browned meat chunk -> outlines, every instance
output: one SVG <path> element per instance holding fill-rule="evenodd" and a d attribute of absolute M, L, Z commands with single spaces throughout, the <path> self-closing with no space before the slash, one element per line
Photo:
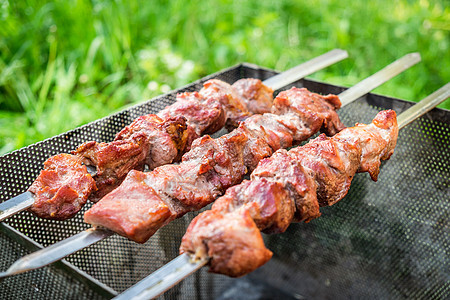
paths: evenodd
<path fill-rule="evenodd" d="M 212 210 L 221 211 L 225 213 L 241 209 L 248 211 L 256 224 L 259 230 L 269 233 L 277 233 L 284 232 L 290 224 L 294 214 L 295 208 L 291 200 L 287 191 L 283 189 L 283 185 L 277 182 L 272 182 L 264 178 L 256 180 L 246 180 L 239 185 L 228 189 L 225 195 L 217 200 L 213 205 Z"/>
<path fill-rule="evenodd" d="M 131 171 L 121 188 L 116 189 L 105 197 L 100 202 L 96 204 L 84 215 L 85 221 L 95 226 L 106 227 L 139 243 L 143 243 L 161 227 L 166 223 L 173 219 L 170 209 L 161 199 L 153 189 L 144 183 L 145 176 L 142 172 Z M 141 225 L 135 226 L 136 223 Z"/>
<path fill-rule="evenodd" d="M 323 134 L 301 148 L 293 149 L 289 154 L 297 161 L 311 174 L 310 176 L 317 184 L 317 190 L 313 191 L 317 194 L 317 198 L 320 206 L 325 206 L 333 204 L 336 199 L 340 199 L 347 193 L 354 175 L 360 162 L 360 148 L 345 144 L 338 143 L 336 140 L 329 138 Z"/>
<path fill-rule="evenodd" d="M 244 164 L 247 168 L 247 173 L 252 172 L 256 167 L 260 160 L 271 155 L 273 152 L 272 148 L 269 146 L 266 132 L 263 130 L 252 130 L 248 128 L 246 122 L 242 122 L 236 131 L 240 131 L 248 137 L 248 139 L 243 150 L 243 154 Z"/>
<path fill-rule="evenodd" d="M 215 175 L 202 172 L 202 166 L 196 163 L 187 162 L 176 165 L 167 165 L 157 168 L 153 171 L 145 174 L 146 177 L 145 182 L 161 195 L 161 198 L 165 200 L 168 206 L 172 208 L 174 215 L 181 216 L 197 207 L 201 207 L 206 205 L 213 201 L 215 197 L 221 193 L 221 187 L 217 180 L 209 180 L 208 175 Z M 138 223 L 136 226 L 140 226 Z"/>
<path fill-rule="evenodd" d="M 281 115 L 291 111 L 301 116 L 304 123 L 316 133 L 321 127 L 321 131 L 331 136 L 342 130 L 345 126 L 340 121 L 336 111 L 341 105 L 339 98 L 335 95 L 322 96 L 311 92 L 304 88 L 296 88 L 294 87 L 286 91 L 281 92 L 274 101 L 273 106 L 272 113 Z"/>
<path fill-rule="evenodd" d="M 164 119 L 177 116 L 184 116 L 187 120 L 188 129 L 186 147 L 190 148 L 191 143 L 197 138 L 205 134 L 213 133 L 221 129 L 225 125 L 226 119 L 226 114 L 221 103 L 213 98 L 203 98 L 198 92 L 191 93 L 182 93 L 177 95 L 177 101 L 158 113 L 158 116 Z"/>
<path fill-rule="evenodd" d="M 359 167 L 358 172 L 368 172 L 373 180 L 376 181 L 379 173 L 379 169 L 381 164 L 381 160 L 388 160 L 393 153 L 397 142 L 398 130 L 395 111 L 390 110 L 389 110 L 379 112 L 371 124 L 367 125 L 359 124 L 339 134 L 335 138 L 336 140 L 355 145 L 359 144 L 362 152 L 361 164 Z"/>
<path fill-rule="evenodd" d="M 183 156 L 182 162 L 195 161 L 201 166 L 199 170 L 200 174 L 208 173 L 212 170 L 214 175 L 207 180 L 214 182 L 224 190 L 230 186 L 239 183 L 247 172 L 247 168 L 244 164 L 243 150 L 249 137 L 243 132 L 236 130 L 217 139 L 213 139 L 209 136 L 205 136 L 195 141 L 192 145 L 192 149 Z"/>
<path fill-rule="evenodd" d="M 266 262 L 272 257 L 272 252 L 265 247 L 261 234 L 255 223 L 246 211 L 237 211 L 233 213 L 225 214 L 212 210 L 203 213 L 191 223 L 183 239 L 182 244 L 181 252 L 193 253 L 197 257 L 210 257 L 210 271 L 218 273 L 222 273 L 234 277 L 242 276 L 259 267 Z"/>
<path fill-rule="evenodd" d="M 224 107 L 227 114 L 227 124 L 228 128 L 234 128 L 238 126 L 240 122 L 251 115 L 248 111 L 246 107 L 245 100 L 233 89 L 231 85 L 225 82 L 215 79 L 211 79 L 204 83 L 204 87 L 198 92 L 205 98 L 212 98 L 218 100 Z"/>
<path fill-rule="evenodd" d="M 80 158 L 69 154 L 59 154 L 48 159 L 44 164 L 44 168 L 38 177 L 30 187 L 29 191 L 35 195 L 35 201 L 29 211 L 40 217 L 50 219 L 63 220 L 71 217 L 77 213 L 81 207 L 85 204 L 90 193 L 96 189 L 95 181 L 87 171 L 86 166 L 82 165 Z"/>
<path fill-rule="evenodd" d="M 307 222 L 320 216 L 319 205 L 317 199 L 316 191 L 317 185 L 315 181 L 305 170 L 298 160 L 290 154 L 293 152 L 282 149 L 276 152 L 269 158 L 262 160 L 258 166 L 251 175 L 252 181 L 262 178 L 279 183 L 289 194 L 290 198 L 294 200 L 296 210 L 295 219 L 298 221 L 303 221 Z M 290 218 L 288 222 L 292 222 Z"/>
<path fill-rule="evenodd" d="M 263 115 L 255 115 L 248 119 L 243 122 L 246 127 L 251 130 L 256 132 L 263 131 L 264 135 L 260 134 L 261 137 L 265 137 L 265 142 L 270 146 L 273 151 L 275 151 L 281 148 L 286 148 L 292 146 L 293 142 L 293 131 L 278 120 L 282 117 L 272 114 L 265 114 Z"/>
<path fill-rule="evenodd" d="M 116 141 L 109 143 L 98 143 L 93 141 L 81 145 L 74 153 L 80 155 L 86 165 L 92 166 L 96 166 L 96 173 L 93 177 L 96 183 L 98 190 L 89 197 L 91 201 L 96 202 L 119 185 L 131 169 L 143 169 L 145 156 L 146 156 L 142 145 L 129 141 Z"/>
<path fill-rule="evenodd" d="M 128 140 L 140 144 L 147 149 L 147 153 L 145 153 L 145 164 L 151 169 L 161 165 L 173 162 L 181 154 L 179 150 L 185 149 L 186 137 L 185 133 L 186 129 L 186 119 L 181 116 L 173 117 L 166 119 L 162 119 L 156 115 L 146 115 L 136 119 L 136 120 L 117 134 L 115 141 L 120 140 Z"/>
<path fill-rule="evenodd" d="M 235 82 L 232 86 L 241 97 L 243 98 L 246 105 L 246 109 L 252 114 L 261 114 L 268 113 L 272 110 L 273 94 L 273 90 L 269 87 L 265 86 L 260 79 L 244 78 L 246 79 L 241 79 Z"/>

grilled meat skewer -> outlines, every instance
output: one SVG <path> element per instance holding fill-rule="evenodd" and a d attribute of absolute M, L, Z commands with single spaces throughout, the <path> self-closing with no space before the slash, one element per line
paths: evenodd
<path fill-rule="evenodd" d="M 271 252 L 264 247 L 259 230 L 269 233 L 284 232 L 290 221 L 295 222 L 301 220 L 308 221 L 310 216 L 318 217 L 314 207 L 331 205 L 343 198 L 349 187 L 349 183 L 355 172 L 369 172 L 373 180 L 377 179 L 380 161 L 389 158 L 395 146 L 397 131 L 443 102 L 450 96 L 450 82 L 440 89 L 398 116 L 398 130 L 392 111 L 384 111 L 378 114 L 370 125 L 358 124 L 354 127 L 345 129 L 332 138 L 321 136 L 304 146 L 287 151 L 281 149 L 270 158 L 263 160 L 253 173 L 250 181 L 243 182 L 241 186 L 229 189 L 226 194 L 215 202 L 212 209 L 197 216 L 191 223 L 181 245 L 182 254 L 116 297 L 115 300 L 130 299 L 149 299 L 157 297 L 210 261 L 212 270 L 234 276 L 238 276 L 250 272 L 271 257 Z M 324 177 L 319 171 L 327 167 L 329 171 Z M 313 199 L 316 205 L 307 205 L 310 201 L 305 199 Z M 330 191 L 328 195 L 322 191 Z"/>
<path fill-rule="evenodd" d="M 188 212 L 198 210 L 212 202 L 228 188 L 242 181 L 246 173 L 251 173 L 261 159 L 269 156 L 278 149 L 291 147 L 307 139 L 320 130 L 332 136 L 344 128 L 335 110 L 340 108 L 341 104 L 338 96 L 333 95 L 323 96 L 293 87 L 292 89 L 280 93 L 273 101 L 272 112 L 261 115 L 253 115 L 240 124 L 234 131 L 215 140 L 206 136 L 195 141 L 192 145 L 192 149 L 183 156 L 181 165 L 165 165 L 145 174 L 138 171 L 132 171 L 120 186 L 97 203 L 86 212 L 84 218 L 86 222 L 96 227 L 106 228 L 139 243 L 144 243 L 160 228 L 174 219 L 182 216 Z M 415 57 L 405 57 L 364 81 L 364 85 L 358 85 L 346 92 L 351 95 L 355 90 L 367 89 L 374 84 L 379 85 L 384 71 L 393 77 L 392 70 L 399 66 L 405 68 L 405 62 Z M 356 92 L 353 96 L 359 97 Z"/>
<path fill-rule="evenodd" d="M 339 99 L 336 95 L 321 96 L 305 90 L 294 87 L 281 93 L 274 99 L 272 112 L 261 115 L 253 115 L 241 123 L 239 127 L 230 133 L 216 139 L 206 136 L 193 142 L 191 150 L 184 155 L 179 165 L 164 165 L 146 173 L 134 170 L 130 172 L 121 185 L 103 198 L 85 213 L 85 221 L 94 226 L 100 226 L 114 231 L 134 241 L 141 243 L 146 242 L 160 227 L 190 211 L 198 210 L 210 203 L 229 187 L 242 181 L 243 177 L 254 169 L 261 159 L 269 156 L 278 149 L 291 147 L 307 139 L 320 130 L 332 136 L 344 128 L 335 110 L 341 107 Z"/>
<path fill-rule="evenodd" d="M 8 276 L 44 266 L 101 240 L 113 234 L 114 233 L 106 229 L 97 228 L 95 229 L 89 229 L 63 241 L 61 241 L 44 249 L 22 258 L 18 261 L 5 272 L 2 276 Z M 363 95 L 419 61 L 421 56 L 414 54 L 409 54 L 393 63 L 351 88 L 340 94 L 343 102 L 347 104 Z M 153 230 L 159 226 L 163 226 L 164 223 L 158 221 L 167 219 L 172 211 L 177 212 L 178 207 L 183 214 L 183 205 L 168 207 L 171 202 L 161 206 L 153 205 L 159 201 L 155 195 L 154 189 L 150 187 L 146 188 L 141 187 L 142 182 L 135 180 L 135 188 L 130 188 L 127 197 L 135 197 L 134 193 L 144 192 L 151 196 L 143 203 L 156 210 L 150 209 L 148 212 L 153 215 L 156 222 L 155 227 L 150 223 L 140 225 L 140 232 L 131 230 L 131 233 L 142 238 L 146 235 L 151 235 Z M 233 155 L 233 153 L 216 153 L 221 160 L 215 161 L 210 161 L 213 165 L 202 163 L 201 170 L 207 172 L 211 171 L 210 167 L 215 167 L 217 172 L 221 170 L 220 164 L 226 163 L 226 155 Z M 294 105 L 293 110 L 299 108 L 298 113 L 306 118 L 311 118 L 313 115 L 307 113 L 309 109 L 303 109 Z M 178 192 L 176 188 L 167 181 L 171 193 Z M 190 186 L 188 181 L 183 185 L 179 185 L 178 191 L 182 191 L 183 188 Z M 135 179 L 145 177 L 145 174 L 136 173 Z M 213 185 L 227 183 L 227 180 L 220 182 L 220 180 L 212 183 Z M 114 214 L 111 214 L 111 222 L 116 223 Z M 139 216 L 134 221 L 138 223 L 142 221 Z M 186 199 L 193 198 L 187 192 Z M 180 177 L 190 178 L 184 174 L 180 174 Z M 145 226 L 148 226 L 149 232 L 145 233 Z M 287 103 L 284 100 L 279 103 L 284 103 L 281 107 Z M 274 139 L 276 145 L 280 140 Z M 218 143 L 208 143 L 213 146 Z M 188 173 L 193 171 L 186 168 Z M 293 130 L 286 127 L 286 131 Z M 299 132 L 305 130 L 300 127 Z M 230 177 L 225 176 L 224 179 L 230 179 Z M 139 229 L 139 225 L 135 225 L 131 224 Z M 275 116 L 274 121 L 278 117 L 282 116 Z M 129 205 L 125 208 L 131 209 Z M 137 213 L 137 212 L 130 211 L 130 213 Z M 278 124 L 282 129 L 282 124 Z M 235 131 L 235 136 L 239 132 Z M 283 136 L 282 131 L 279 135 Z M 311 102 L 309 105 L 314 106 Z M 161 194 L 163 197 L 168 196 Z M 205 181 L 205 185 L 209 183 Z M 105 214 L 110 213 L 106 211 Z"/>
<path fill-rule="evenodd" d="M 210 271 L 236 277 L 244 275 L 264 264 L 271 258 L 272 254 L 264 245 L 260 231 L 268 233 L 283 233 L 293 221 L 309 221 L 320 216 L 319 207 L 332 205 L 343 198 L 348 192 L 352 179 L 356 172 L 369 172 L 373 180 L 377 180 L 381 160 L 389 159 L 395 148 L 398 132 L 396 113 L 392 110 L 379 112 L 370 125 L 358 124 L 354 127 L 347 128 L 330 138 L 322 134 L 302 147 L 293 148 L 289 151 L 279 150 L 271 157 L 262 160 L 252 174 L 250 179 L 227 190 L 226 194 L 214 203 L 211 210 L 202 213 L 193 220 L 188 228 L 181 245 L 181 253 L 187 252 L 199 259 L 210 257 Z"/>

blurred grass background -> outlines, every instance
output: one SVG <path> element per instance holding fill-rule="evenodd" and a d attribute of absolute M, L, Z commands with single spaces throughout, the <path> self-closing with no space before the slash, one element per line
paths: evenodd
<path fill-rule="evenodd" d="M 373 92 L 409 100 L 419 100 L 450 81 L 450 8 L 447 1 L 409 0 L 387 1 L 318 0 L 298 1 L 240 1 L 222 0 L 200 1 L 196 0 L 146 1 L 98 1 L 90 0 L 44 1 L 34 0 L 24 1 L 0 0 L 0 155 L 52 136 L 186 84 L 214 72 L 241 62 L 248 62 L 279 70 L 285 70 L 334 48 L 346 49 L 350 56 L 347 60 L 314 74 L 310 78 L 338 85 L 351 86 L 408 52 L 421 52 L 422 62 Z M 450 109 L 450 100 L 440 106 Z"/>

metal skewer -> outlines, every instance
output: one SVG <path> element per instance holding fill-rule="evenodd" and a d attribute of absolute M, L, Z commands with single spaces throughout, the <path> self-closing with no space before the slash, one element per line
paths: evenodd
<path fill-rule="evenodd" d="M 380 86 L 380 82 L 385 82 L 391 79 L 403 71 L 407 69 L 421 61 L 421 57 L 419 53 L 410 53 L 395 61 L 387 66 L 381 70 L 361 81 L 355 85 L 350 89 L 346 90 L 339 95 L 342 105 L 342 107 L 346 106 L 347 104 L 364 95 L 371 91 L 377 87 Z"/>
<path fill-rule="evenodd" d="M 398 116 L 397 121 L 399 129 L 403 128 L 421 116 L 428 112 L 441 103 L 450 97 L 450 83 L 448 83 L 442 87 L 405 111 Z"/>
<path fill-rule="evenodd" d="M 116 300 L 138 300 L 151 299 L 157 297 L 208 263 L 208 259 L 194 261 L 188 254 L 182 254 L 142 280 L 119 295 L 113 298 Z M 399 115 L 397 119 L 399 130 L 429 111 L 450 97 L 450 83 L 447 84 L 422 100 Z"/>
<path fill-rule="evenodd" d="M 338 62 L 348 57 L 347 51 L 339 49 L 335 49 L 308 61 L 263 81 L 264 84 L 275 90 L 279 89 L 289 84 L 301 79 L 322 69 Z M 31 207 L 34 202 L 34 197 L 32 193 L 28 192 L 25 192 L 17 196 L 0 204 L 0 222 L 13 215 Z M 87 165 L 88 171 L 91 175 L 95 175 L 95 170 L 90 169 Z"/>
<path fill-rule="evenodd" d="M 194 260 L 187 254 L 182 254 L 177 257 L 139 282 L 131 288 L 114 298 L 130 300 L 139 297 L 136 299 L 151 299 L 163 293 L 208 263 L 208 260 Z M 170 286 L 167 285 L 168 282 Z"/>
<path fill-rule="evenodd" d="M 277 90 L 286 86 L 311 74 L 321 70 L 348 57 L 347 51 L 339 49 L 334 49 L 324 54 L 310 60 L 297 66 L 276 75 L 263 81 L 265 85 L 270 86 L 273 90 Z"/>
<path fill-rule="evenodd" d="M 8 276 L 11 274 L 16 274 L 39 268 L 44 264 L 50 264 L 61 259 L 60 254 L 60 248 L 68 244 L 74 251 L 78 251 L 86 247 L 86 245 L 91 245 L 114 234 L 111 230 L 97 228 L 97 229 L 91 228 L 68 238 L 58 243 L 56 243 L 46 248 L 45 255 L 41 255 L 40 251 L 34 252 L 18 260 L 5 272 L 0 272 L 0 278 Z"/>
<path fill-rule="evenodd" d="M 96 231 L 101 229 L 90 229 L 73 236 L 66 240 L 56 243 L 49 247 L 45 248 L 27 256 L 24 256 L 13 264 L 14 268 L 10 268 L 6 272 L 0 273 L 0 278 L 17 274 L 34 269 L 45 266 L 104 239 L 110 235 L 97 235 Z M 338 95 L 340 98 L 343 93 L 347 102 L 343 106 L 348 104 L 366 94 L 371 90 L 386 82 L 395 75 L 399 74 L 421 60 L 419 54 L 408 54 L 363 81 L 370 83 L 368 87 L 357 84 Z M 47 251 L 51 251 L 50 258 L 47 255 Z M 25 260 L 27 263 L 21 263 L 20 260 Z M 375 75 L 375 79 L 371 78 Z M 28 256 L 32 256 L 31 260 Z M 28 267 L 32 264 L 32 268 Z"/>

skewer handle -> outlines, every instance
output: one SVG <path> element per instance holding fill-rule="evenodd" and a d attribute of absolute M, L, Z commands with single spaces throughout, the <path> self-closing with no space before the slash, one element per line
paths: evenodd
<path fill-rule="evenodd" d="M 399 129 L 404 127 L 413 121 L 417 118 L 423 115 L 450 97 L 450 83 L 448 83 L 442 87 L 422 100 L 417 104 L 414 105 L 399 115 L 397 119 Z"/>
<path fill-rule="evenodd" d="M 0 203 L 0 222 L 11 216 L 24 210 L 30 207 L 34 202 L 34 198 L 33 194 L 27 191 L 13 198 L 2 203 Z"/>
<path fill-rule="evenodd" d="M 359 98 L 368 93 L 377 87 L 386 82 L 407 69 L 421 61 L 421 57 L 419 53 L 410 53 L 395 61 L 376 73 L 370 76 L 353 86 L 353 87 L 346 90 L 339 95 L 342 105 L 342 107 Z"/>
<path fill-rule="evenodd" d="M 347 51 L 339 49 L 335 49 L 317 57 L 297 66 L 272 77 L 263 81 L 265 85 L 270 86 L 273 90 L 277 90 L 285 86 L 303 78 L 327 67 L 344 59 L 348 57 Z"/>
<path fill-rule="evenodd" d="M 171 287 L 175 285 L 188 276 L 199 269 L 207 263 L 207 260 L 202 260 L 194 261 L 188 254 L 182 254 L 158 270 L 152 273 L 152 275 L 147 277 L 113 299 L 118 300 L 125 300 L 152 299 L 160 295 Z"/>

